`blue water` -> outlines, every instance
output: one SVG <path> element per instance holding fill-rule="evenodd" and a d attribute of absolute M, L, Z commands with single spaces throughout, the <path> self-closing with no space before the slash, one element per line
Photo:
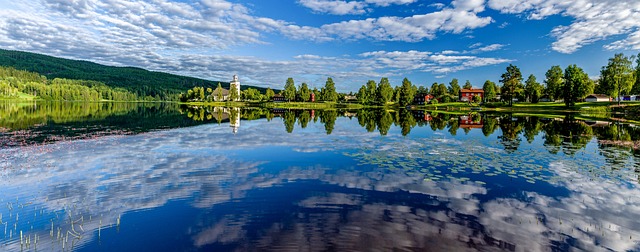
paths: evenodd
<path fill-rule="evenodd" d="M 399 124 L 392 125 L 386 135 L 368 131 L 359 124 L 357 118 L 338 117 L 330 135 L 321 120 L 310 122 L 305 129 L 296 124 L 291 133 L 287 133 L 282 118 L 242 121 L 235 134 L 228 122 L 154 131 L 132 135 L 118 135 L 1 149 L 0 184 L 0 250 L 17 251 L 268 251 L 383 251 L 398 250 L 421 251 L 572 251 L 640 251 L 640 192 L 637 173 L 638 157 L 632 148 L 604 144 L 598 138 L 605 134 L 583 136 L 581 142 L 566 135 L 559 145 L 550 145 L 550 127 L 528 139 L 521 129 L 512 140 L 504 138 L 506 128 L 499 128 L 487 136 L 478 128 L 449 131 L 450 126 L 435 131 L 427 124 L 414 126 L 407 135 Z"/>

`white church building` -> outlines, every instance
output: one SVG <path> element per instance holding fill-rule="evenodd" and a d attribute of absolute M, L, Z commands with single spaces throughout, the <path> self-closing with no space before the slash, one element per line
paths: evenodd
<path fill-rule="evenodd" d="M 237 98 L 233 101 L 239 101 L 241 96 L 240 85 L 240 83 L 237 75 L 233 75 L 233 79 L 230 83 L 230 88 L 229 90 L 222 88 L 216 88 L 211 95 L 213 96 L 214 101 L 230 101 L 231 96 L 230 95 L 230 91 L 231 87 L 235 86 Z"/>

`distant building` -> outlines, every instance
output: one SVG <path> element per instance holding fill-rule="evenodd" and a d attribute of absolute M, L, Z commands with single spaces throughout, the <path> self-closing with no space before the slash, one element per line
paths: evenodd
<path fill-rule="evenodd" d="M 543 96 L 538 100 L 541 102 L 553 102 L 553 100 L 547 95 Z"/>
<path fill-rule="evenodd" d="M 416 104 L 421 105 L 428 104 L 433 98 L 434 100 L 434 96 L 430 94 L 418 94 L 414 96 L 414 100 L 413 103 Z"/>
<path fill-rule="evenodd" d="M 240 92 L 241 94 L 240 88 L 241 88 L 239 80 L 237 75 L 233 75 L 233 79 L 230 83 L 230 90 L 232 86 L 235 86 L 236 90 L 236 96 L 237 94 L 235 101 L 241 100 L 240 99 Z"/>
<path fill-rule="evenodd" d="M 310 102 L 315 102 L 315 93 L 312 92 L 310 95 Z"/>
<path fill-rule="evenodd" d="M 473 101 L 473 97 L 477 95 L 480 96 L 481 100 L 484 98 L 484 90 L 482 89 L 475 89 L 471 88 L 473 89 L 461 89 L 460 91 L 460 95 L 459 100 L 462 101 L 466 102 Z"/>
<path fill-rule="evenodd" d="M 216 88 L 211 95 L 213 96 L 214 101 L 227 101 L 229 98 L 229 90 L 225 89 L 220 87 L 221 88 Z"/>
<path fill-rule="evenodd" d="M 607 95 L 601 94 L 590 94 L 592 95 L 588 95 L 585 99 L 586 102 L 608 102 L 612 101 L 612 98 Z"/>
<path fill-rule="evenodd" d="M 352 95 L 345 95 L 344 99 L 346 103 L 347 102 L 354 102 L 358 100 L 356 96 Z"/>
<path fill-rule="evenodd" d="M 273 102 L 285 102 L 286 100 L 284 96 L 280 94 L 277 94 L 273 96 L 272 99 Z"/>

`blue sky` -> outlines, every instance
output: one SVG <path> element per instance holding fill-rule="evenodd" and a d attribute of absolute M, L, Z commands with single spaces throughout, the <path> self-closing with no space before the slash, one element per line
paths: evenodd
<path fill-rule="evenodd" d="M 305 81 L 313 87 L 322 87 L 327 77 L 333 77 L 340 92 L 355 91 L 369 79 L 390 78 L 392 85 L 399 85 L 405 76 L 417 85 L 429 86 L 434 82 L 447 83 L 455 77 L 462 83 L 469 79 L 475 87 L 481 87 L 485 80 L 497 81 L 508 64 L 519 65 L 525 77 L 533 73 L 542 83 L 545 71 L 553 65 L 578 64 L 593 78 L 597 78 L 600 68 L 617 52 L 634 55 L 640 52 L 640 0 L 448 0 L 432 1 L 410 0 L 203 0 L 199 1 L 49 0 L 24 1 L 0 0 L 0 48 L 29 51 L 67 58 L 87 60 L 110 65 L 133 66 L 215 80 L 230 81 L 232 74 L 239 74 L 241 83 L 282 89 L 287 77 L 293 77 L 297 85 Z"/>

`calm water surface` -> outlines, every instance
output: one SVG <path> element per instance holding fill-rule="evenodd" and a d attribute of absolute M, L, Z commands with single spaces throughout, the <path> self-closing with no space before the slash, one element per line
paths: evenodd
<path fill-rule="evenodd" d="M 454 114 L 402 111 L 322 111 L 215 108 L 191 108 L 165 104 L 23 105 L 5 105 L 2 123 L 0 159 L 0 251 L 318 251 L 477 251 L 640 251 L 640 190 L 638 186 L 640 128 L 599 121 L 579 121 L 571 115 L 557 117 L 521 117 L 505 114 Z"/>

